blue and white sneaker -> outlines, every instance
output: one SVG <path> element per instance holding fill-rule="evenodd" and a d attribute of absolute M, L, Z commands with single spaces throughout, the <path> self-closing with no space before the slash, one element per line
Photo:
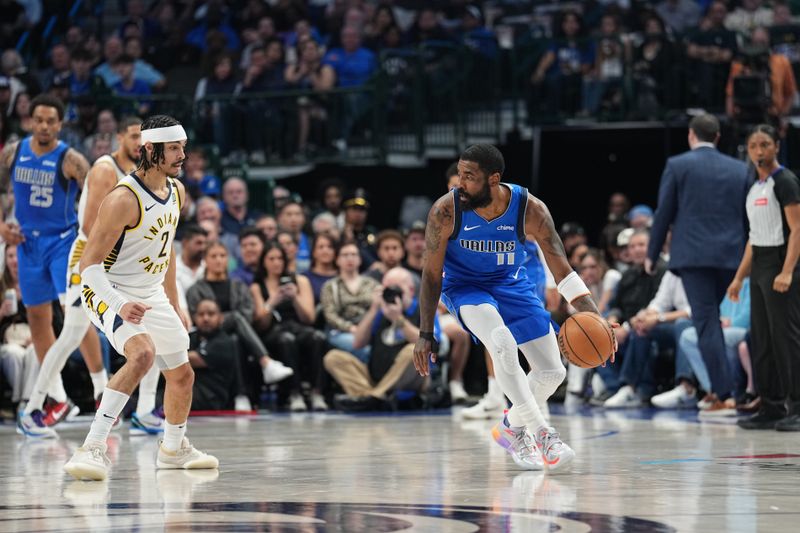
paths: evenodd
<path fill-rule="evenodd" d="M 163 433 L 164 429 L 164 418 L 159 416 L 158 415 L 158 409 L 154 409 L 152 412 L 141 415 L 137 413 L 132 413 L 131 420 L 130 435 L 144 436 L 145 435 L 158 435 Z"/>
<path fill-rule="evenodd" d="M 58 437 L 55 430 L 45 424 L 44 421 L 45 414 L 40 410 L 35 410 L 31 413 L 26 415 L 21 413 L 18 417 L 16 429 L 18 433 L 27 437 L 45 439 Z"/>

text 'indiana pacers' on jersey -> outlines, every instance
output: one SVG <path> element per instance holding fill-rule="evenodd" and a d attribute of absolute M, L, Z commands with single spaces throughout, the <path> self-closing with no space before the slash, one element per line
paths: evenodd
<path fill-rule="evenodd" d="M 146 295 L 160 290 L 170 263 L 170 254 L 180 215 L 180 200 L 177 187 L 171 178 L 167 178 L 169 194 L 165 199 L 158 198 L 134 173 L 122 179 L 116 187 L 127 187 L 138 198 L 140 218 L 137 225 L 124 231 L 104 262 L 104 267 L 110 282 L 130 292 Z"/>
<path fill-rule="evenodd" d="M 508 279 L 521 279 L 526 277 L 525 261 L 526 253 L 524 245 L 525 239 L 524 219 L 528 196 L 527 189 L 517 185 L 500 183 L 500 186 L 508 188 L 512 194 L 506 212 L 492 221 L 487 221 L 472 210 L 463 210 L 456 190 L 454 194 L 454 229 L 447 246 L 444 264 L 444 275 L 445 283 L 456 281 L 472 281 L 481 282 Z"/>
<path fill-rule="evenodd" d="M 84 183 L 84 185 L 79 202 L 78 209 L 79 239 L 86 240 L 87 236 L 83 228 L 84 227 L 86 206 L 89 194 L 90 180 L 87 179 Z M 118 184 L 127 174 L 119 165 L 112 155 L 103 155 L 95 161 L 94 166 L 101 164 L 108 164 L 114 169 L 117 181 Z"/>
<path fill-rule="evenodd" d="M 62 170 L 63 159 L 69 147 L 60 140 L 55 149 L 40 156 L 35 155 L 31 147 L 32 138 L 28 137 L 19 142 L 11 170 L 11 176 L 15 201 L 15 215 L 24 234 L 56 235 L 72 229 L 77 223 L 77 216 L 75 208 L 75 201 L 78 190 L 77 182 L 64 176 Z"/>

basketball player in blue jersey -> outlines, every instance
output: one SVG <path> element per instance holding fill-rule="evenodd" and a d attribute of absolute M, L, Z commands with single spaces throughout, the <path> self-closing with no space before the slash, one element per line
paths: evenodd
<path fill-rule="evenodd" d="M 82 187 L 89 168 L 88 162 L 80 153 L 58 140 L 64 114 L 64 106 L 57 98 L 47 95 L 39 95 L 31 103 L 31 115 L 33 119 L 33 134 L 20 141 L 6 145 L 0 155 L 0 194 L 13 193 L 14 211 L 18 224 L 6 223 L 0 205 L 0 233 L 7 244 L 18 244 L 19 283 L 37 357 L 41 363 L 55 339 L 52 323 L 52 302 L 58 299 L 63 306 L 66 290 L 66 276 L 70 248 L 77 234 L 78 223 L 75 202 L 78 189 Z M 70 408 L 59 375 L 52 383 L 48 393 L 57 401 L 49 416 L 52 424 L 64 417 Z M 86 346 L 82 353 L 92 356 L 87 362 L 90 368 L 101 366 L 99 345 L 95 336 L 85 341 L 94 345 Z"/>
<path fill-rule="evenodd" d="M 136 171 L 121 179 L 100 204 L 97 221 L 93 226 L 80 261 L 81 297 L 84 307 L 94 325 L 103 330 L 111 345 L 126 358 L 126 363 L 108 382 L 86 439 L 64 466 L 64 471 L 78 479 L 104 480 L 108 477 L 111 464 L 106 454 L 108 435 L 135 388 L 153 365 L 157 364 L 165 378 L 164 410 L 165 414 L 164 432 L 156 460 L 159 469 L 214 469 L 219 460 L 194 448 L 185 436 L 188 415 L 191 406 L 194 375 L 188 359 L 189 339 L 179 301 L 173 244 L 182 206 L 186 199 L 185 188 L 177 179 L 185 158 L 186 133 L 177 120 L 165 115 L 156 115 L 144 120 L 141 129 L 141 160 Z"/>
<path fill-rule="evenodd" d="M 440 295 L 450 310 L 474 336 L 486 346 L 492 358 L 496 381 L 514 405 L 492 431 L 494 439 L 509 452 L 517 465 L 528 470 L 557 470 L 569 465 L 576 454 L 545 421 L 539 406 L 551 395 L 567 375 L 549 317 L 524 267 L 526 234 L 532 236 L 541 247 L 548 267 L 558 283 L 558 292 L 579 311 L 598 312 L 587 287 L 571 268 L 547 207 L 520 186 L 500 182 L 505 166 L 502 154 L 494 146 L 482 144 L 469 147 L 458 161 L 459 187 L 436 201 L 429 214 L 426 232 L 426 254 L 420 293 L 420 337 L 415 347 L 415 366 L 420 374 L 429 375 L 428 358 L 435 355 L 433 336 L 433 318 Z M 523 353 L 532 369 L 527 378 L 517 358 L 518 347 Z"/>

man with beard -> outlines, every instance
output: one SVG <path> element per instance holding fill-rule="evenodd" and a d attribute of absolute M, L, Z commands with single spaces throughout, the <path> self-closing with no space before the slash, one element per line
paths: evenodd
<path fill-rule="evenodd" d="M 120 121 L 117 134 L 118 150 L 97 160 L 87 174 L 79 204 L 78 215 L 79 233 L 72 245 L 69 255 L 65 314 L 63 327 L 59 336 L 46 354 L 30 399 L 18 423 L 19 432 L 30 437 L 55 437 L 55 432 L 50 426 L 60 420 L 42 413 L 45 397 L 71 354 L 80 346 L 92 379 L 95 399 L 101 395 L 107 381 L 107 375 L 102 360 L 98 337 L 80 303 L 81 280 L 78 265 L 87 241 L 87 237 L 95 223 L 100 203 L 122 178 L 135 169 L 140 156 L 141 119 L 133 117 Z M 52 412 L 62 408 L 57 404 Z"/>
<path fill-rule="evenodd" d="M 505 166 L 503 156 L 495 146 L 481 144 L 470 147 L 461 154 L 458 164 L 458 187 L 437 200 L 429 213 L 426 231 L 426 249 L 419 305 L 421 314 L 419 337 L 414 350 L 415 367 L 421 375 L 429 375 L 428 359 L 437 352 L 433 329 L 440 294 L 452 315 L 487 348 L 494 364 L 495 379 L 514 405 L 492 431 L 495 441 L 505 448 L 519 467 L 526 470 L 561 469 L 570 464 L 576 454 L 546 422 L 540 408 L 563 381 L 566 374 L 550 319 L 524 266 L 526 235 L 531 235 L 540 245 L 548 266 L 558 284 L 559 291 L 576 310 L 599 313 L 587 287 L 571 267 L 547 207 L 524 188 L 500 182 Z M 533 370 L 526 376 L 516 355 L 519 347 Z"/>
<path fill-rule="evenodd" d="M 189 338 L 181 313 L 176 280 L 175 254 L 173 243 L 186 191 L 178 179 L 185 156 L 186 133 L 178 121 L 166 115 L 156 115 L 144 120 L 141 130 L 141 158 L 136 171 L 123 178 L 101 203 L 97 217 L 103 223 L 94 225 L 80 261 L 81 297 L 84 307 L 94 325 L 103 330 L 113 347 L 126 358 L 126 362 L 108 382 L 86 439 L 64 466 L 64 471 L 77 479 L 106 480 L 111 464 L 106 454 L 108 435 L 135 388 L 155 364 L 165 377 L 163 438 L 156 459 L 158 468 L 191 469 L 212 469 L 218 467 L 218 459 L 194 449 L 185 435 L 192 395 L 193 371 L 188 358 Z"/>
<path fill-rule="evenodd" d="M 53 301 L 58 300 L 63 304 L 66 296 L 66 279 L 71 246 L 75 240 L 78 218 L 74 207 L 78 189 L 83 186 L 89 166 L 85 158 L 75 150 L 58 140 L 64 117 L 64 108 L 61 101 L 49 95 L 39 95 L 31 103 L 31 114 L 34 126 L 32 135 L 16 143 L 6 144 L 0 157 L 0 194 L 5 194 L 13 184 L 14 208 L 18 224 L 3 222 L 4 216 L 0 208 L 0 235 L 7 244 L 18 245 L 19 271 L 19 283 L 37 356 L 41 363 L 55 341 L 53 326 Z M 60 376 L 49 393 L 58 404 L 58 409 L 53 413 L 54 421 L 61 419 L 70 411 Z"/>

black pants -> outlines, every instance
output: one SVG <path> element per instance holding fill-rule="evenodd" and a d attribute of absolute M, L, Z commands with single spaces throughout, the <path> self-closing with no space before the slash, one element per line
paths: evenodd
<path fill-rule="evenodd" d="M 272 357 L 282 362 L 294 370 L 294 374 L 291 378 L 292 382 L 292 392 L 299 392 L 301 383 L 306 380 L 313 387 L 322 390 L 326 382 L 326 376 L 322 361 L 328 347 L 325 333 L 311 326 L 292 321 L 286 321 L 273 324 L 271 328 L 261 336 Z"/>
<path fill-rule="evenodd" d="M 698 334 L 698 345 L 709 374 L 712 392 L 723 400 L 730 397 L 735 386 L 726 356 L 726 349 L 720 321 L 719 307 L 727 288 L 735 275 L 735 270 L 708 268 L 684 268 L 679 273 L 692 311 L 692 320 Z"/>
<path fill-rule="evenodd" d="M 786 294 L 773 291 L 774 278 L 781 272 L 786 254 L 786 247 L 754 247 L 751 280 L 751 313 L 752 363 L 756 388 L 766 409 L 785 412 L 786 401 L 791 414 L 800 413 L 800 271 L 795 270 L 792 283 Z"/>
<path fill-rule="evenodd" d="M 260 365 L 260 359 L 268 353 L 266 348 L 250 322 L 239 312 L 234 311 L 226 314 L 221 328 L 227 333 L 231 334 L 239 341 L 239 358 L 236 362 L 238 368 L 237 385 L 237 394 L 243 394 L 251 397 L 255 396 L 249 391 L 256 390 L 262 382 L 261 378 L 253 379 L 253 375 L 249 371 L 245 372 L 244 369 L 248 369 L 253 366 L 250 357 L 254 360 L 256 365 Z"/>

